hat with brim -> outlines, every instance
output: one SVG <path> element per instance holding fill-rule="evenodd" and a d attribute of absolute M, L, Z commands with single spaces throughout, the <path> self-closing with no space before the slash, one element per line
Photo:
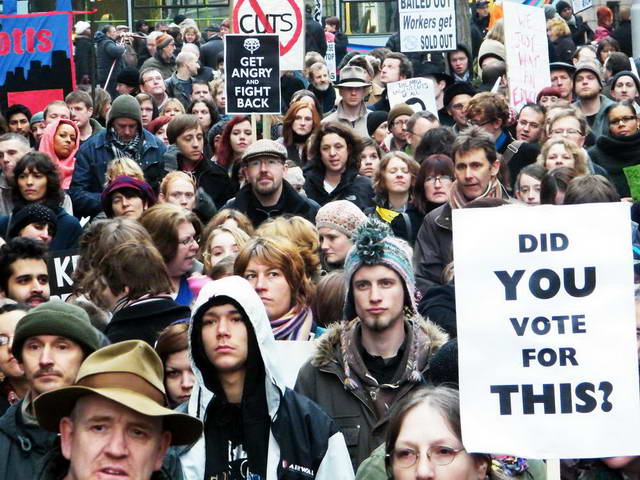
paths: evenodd
<path fill-rule="evenodd" d="M 367 72 L 361 67 L 353 65 L 348 65 L 341 70 L 340 74 L 340 78 L 335 84 L 336 88 L 349 87 L 353 88 L 358 87 L 370 87 L 371 83 L 367 81 Z"/>
<path fill-rule="evenodd" d="M 196 418 L 186 414 L 182 414 L 162 406 L 156 401 L 131 389 L 139 387 L 134 384 L 137 378 L 130 374 L 119 374 L 104 374 L 114 376 L 121 375 L 124 382 L 123 388 L 93 388 L 76 385 L 62 388 L 41 394 L 34 402 L 39 425 L 49 431 L 57 433 L 59 428 L 59 423 L 62 418 L 70 415 L 76 403 L 79 399 L 88 395 L 95 394 L 115 402 L 145 416 L 163 419 L 163 428 L 171 432 L 171 445 L 185 445 L 193 443 L 200 437 L 202 430 L 202 423 Z M 99 376 L 94 382 L 102 382 Z"/>
<path fill-rule="evenodd" d="M 60 420 L 64 417 L 70 416 L 78 400 L 89 395 L 98 395 L 143 415 L 163 419 L 163 428 L 171 432 L 171 445 L 184 445 L 191 444 L 198 440 L 202 433 L 202 423 L 196 418 L 189 415 L 178 413 L 166 407 L 168 403 L 163 382 L 164 371 L 162 362 L 157 353 L 146 342 L 138 340 L 130 340 L 113 344 L 97 350 L 86 358 L 79 369 L 74 385 L 57 389 L 41 394 L 33 403 L 40 427 L 57 434 Z"/>
<path fill-rule="evenodd" d="M 450 85 L 454 83 L 453 77 L 447 74 L 443 71 L 444 65 L 439 63 L 423 61 L 414 63 L 414 77 L 433 77 L 437 82 L 444 81 L 446 86 Z"/>
<path fill-rule="evenodd" d="M 568 63 L 562 62 L 551 62 L 549 65 L 551 73 L 552 72 L 556 70 L 562 70 L 566 71 L 571 75 L 573 75 L 576 69 L 576 67 L 575 66 Z"/>

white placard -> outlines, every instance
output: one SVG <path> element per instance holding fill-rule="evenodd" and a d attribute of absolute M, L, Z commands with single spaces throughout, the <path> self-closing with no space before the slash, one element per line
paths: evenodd
<path fill-rule="evenodd" d="M 278 34 L 280 38 L 280 70 L 303 70 L 305 41 L 304 24 L 304 0 L 235 0 L 233 3 L 232 18 L 233 32 L 237 34 L 251 35 L 256 34 Z"/>
<path fill-rule="evenodd" d="M 520 108 L 527 103 L 536 103 L 536 98 L 539 91 L 550 85 L 550 79 L 548 49 L 548 41 L 546 31 L 546 21 L 543 9 L 511 2 L 503 2 L 507 74 L 511 106 L 519 112 Z"/>
<path fill-rule="evenodd" d="M 457 44 L 456 35 L 456 23 L 455 0 L 398 0 L 398 5 L 400 25 L 400 49 L 402 53 L 433 51 L 454 50 Z"/>
<path fill-rule="evenodd" d="M 278 357 L 282 360 L 279 366 L 280 372 L 284 378 L 285 385 L 293 390 L 298 374 L 299 370 L 315 351 L 316 341 L 276 341 L 277 353 Z"/>
<path fill-rule="evenodd" d="M 574 0 L 572 1 L 573 5 L 573 10 L 574 14 L 585 10 L 592 7 L 594 5 L 593 4 L 592 0 Z"/>
<path fill-rule="evenodd" d="M 416 111 L 421 111 L 426 110 L 438 117 L 438 111 L 435 96 L 435 89 L 432 80 L 425 78 L 418 77 L 387 84 L 388 97 L 391 108 L 400 103 L 407 103 Z"/>
<path fill-rule="evenodd" d="M 328 69 L 331 81 L 334 82 L 337 80 L 336 67 L 335 42 L 327 42 L 327 49 L 325 57 L 325 61 Z"/>
<path fill-rule="evenodd" d="M 506 207 L 453 210 L 453 246 L 454 250 L 462 430 L 463 442 L 467 451 L 506 454 L 529 458 L 597 458 L 640 454 L 640 402 L 634 300 L 633 265 L 629 203 L 605 203 L 562 206 Z"/>

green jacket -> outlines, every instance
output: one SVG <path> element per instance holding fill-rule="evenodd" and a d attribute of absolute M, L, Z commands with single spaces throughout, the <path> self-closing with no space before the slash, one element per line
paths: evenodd
<path fill-rule="evenodd" d="M 0 419 L 0 479 L 34 479 L 39 469 L 40 463 L 45 454 L 53 448 L 57 435 L 44 430 L 35 425 L 25 423 L 21 410 L 24 400 L 20 400 L 19 402 L 11 406 Z"/>

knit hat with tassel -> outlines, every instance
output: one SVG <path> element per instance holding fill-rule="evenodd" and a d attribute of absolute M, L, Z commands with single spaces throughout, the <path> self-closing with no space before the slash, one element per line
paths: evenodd
<path fill-rule="evenodd" d="M 347 290 L 344 309 L 344 319 L 350 321 L 357 316 L 354 301 L 352 283 L 353 276 L 361 267 L 380 265 L 390 268 L 402 278 L 405 293 L 404 298 L 406 317 L 411 318 L 418 312 L 415 300 L 415 278 L 411 260 L 413 251 L 407 242 L 394 236 L 388 225 L 372 217 L 358 228 L 354 237 L 354 244 L 347 255 L 344 266 Z M 421 380 L 421 374 L 416 370 L 417 364 L 417 322 L 412 320 L 413 336 L 412 345 L 406 346 L 411 349 L 407 365 L 408 380 L 416 382 Z M 358 384 L 351 377 L 348 361 L 344 361 L 346 388 L 356 389 Z M 349 350 L 346 332 L 351 329 L 346 327 L 341 330 L 344 334 L 341 339 L 343 355 Z"/>

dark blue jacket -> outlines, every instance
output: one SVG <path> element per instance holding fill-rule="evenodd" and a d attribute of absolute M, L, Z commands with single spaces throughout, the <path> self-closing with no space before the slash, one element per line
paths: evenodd
<path fill-rule="evenodd" d="M 83 143 L 76 155 L 76 161 L 69 193 L 73 203 L 74 215 L 79 218 L 97 215 L 101 210 L 101 204 L 100 195 L 105 185 L 105 175 L 108 163 L 115 158 L 114 151 L 106 144 L 107 129 Z M 140 165 L 145 175 L 146 181 L 156 190 L 164 174 L 163 156 L 167 147 L 156 137 L 148 131 L 143 130 L 144 141 Z"/>

